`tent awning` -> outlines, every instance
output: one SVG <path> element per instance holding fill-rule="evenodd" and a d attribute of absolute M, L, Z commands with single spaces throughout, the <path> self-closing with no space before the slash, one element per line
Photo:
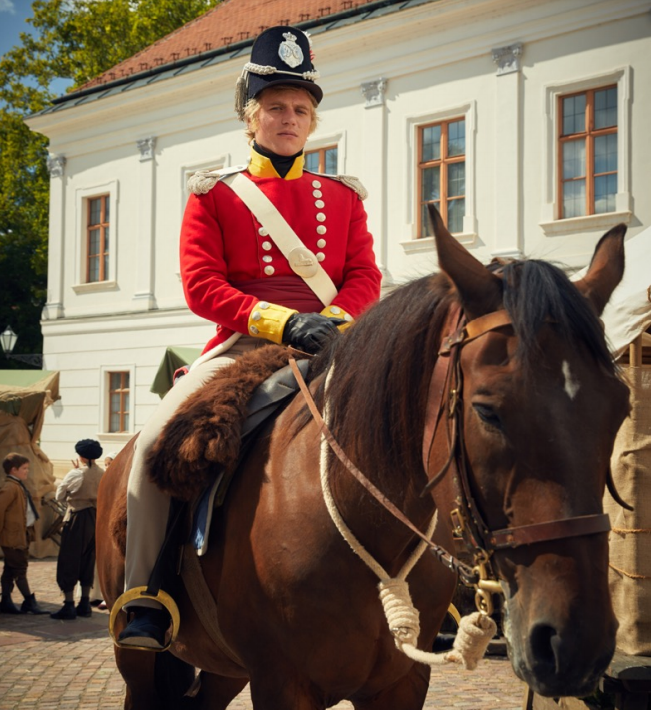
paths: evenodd
<path fill-rule="evenodd" d="M 149 391 L 158 394 L 161 398 L 171 389 L 173 382 L 173 374 L 179 368 L 185 365 L 189 365 L 201 355 L 201 348 L 197 348 L 174 346 L 168 346 L 162 359 Z"/>

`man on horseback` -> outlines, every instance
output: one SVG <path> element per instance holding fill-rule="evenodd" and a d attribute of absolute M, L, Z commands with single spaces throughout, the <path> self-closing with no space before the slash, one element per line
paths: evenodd
<path fill-rule="evenodd" d="M 149 479 L 146 458 L 158 435 L 186 398 L 226 365 L 245 352 L 271 342 L 287 344 L 313 354 L 328 339 L 347 327 L 380 293 L 381 274 L 375 262 L 372 240 L 361 201 L 367 193 L 355 178 L 304 172 L 304 147 L 318 120 L 316 109 L 324 94 L 315 81 L 319 76 L 313 65 L 308 35 L 296 28 L 280 26 L 268 29 L 257 38 L 236 87 L 236 112 L 245 125 L 252 152 L 248 165 L 199 172 L 190 179 L 191 194 L 183 220 L 180 249 L 182 279 L 187 302 L 193 312 L 217 324 L 216 333 L 185 377 L 181 378 L 140 433 L 129 478 L 127 504 L 126 590 L 147 586 L 164 539 L 171 500 Z M 142 597 L 129 604 L 130 621 L 118 638 L 118 645 L 162 649 L 170 620 L 169 613 L 151 598 Z"/>

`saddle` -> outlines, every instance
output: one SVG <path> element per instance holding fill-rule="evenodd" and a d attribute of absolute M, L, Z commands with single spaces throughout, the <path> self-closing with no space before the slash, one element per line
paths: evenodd
<path fill-rule="evenodd" d="M 240 463 L 248 453 L 263 425 L 285 405 L 298 389 L 298 384 L 288 365 L 289 350 L 277 345 L 268 345 L 245 354 L 232 364 L 221 369 L 199 390 L 191 394 L 164 428 L 148 456 L 147 462 L 152 480 L 174 499 L 193 504 L 191 540 L 200 555 L 207 550 L 207 537 L 213 509 L 223 503 L 229 486 Z M 307 374 L 309 359 L 298 361 L 303 376 Z"/>

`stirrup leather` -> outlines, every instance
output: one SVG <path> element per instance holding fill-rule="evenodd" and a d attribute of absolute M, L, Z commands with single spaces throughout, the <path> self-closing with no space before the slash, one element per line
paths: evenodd
<path fill-rule="evenodd" d="M 177 637 L 180 625 L 180 615 L 178 607 L 171 596 L 163 590 L 159 590 L 155 595 L 147 592 L 147 586 L 140 586 L 131 589 L 123 593 L 112 606 L 109 619 L 109 633 L 115 645 L 121 648 L 137 649 L 150 651 L 160 652 L 168 650 Z M 119 613 L 127 603 L 138 600 L 143 598 L 150 599 L 159 603 L 169 612 L 172 622 L 172 630 L 169 640 L 162 648 L 158 649 L 143 646 L 129 645 L 120 643 L 115 632 L 115 623 Z"/>

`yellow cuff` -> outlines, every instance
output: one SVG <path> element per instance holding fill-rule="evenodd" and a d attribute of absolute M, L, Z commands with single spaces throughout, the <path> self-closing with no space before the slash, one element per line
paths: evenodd
<path fill-rule="evenodd" d="M 249 334 L 254 337 L 266 339 L 277 344 L 282 344 L 282 337 L 285 325 L 292 315 L 298 313 L 298 311 L 264 301 L 260 301 L 255 305 L 250 314 L 247 329 Z"/>
<path fill-rule="evenodd" d="M 354 321 L 353 317 L 342 308 L 338 306 L 328 306 L 322 310 L 320 314 L 329 318 L 345 319 L 346 323 L 337 326 L 340 331 L 346 330 Z"/>

